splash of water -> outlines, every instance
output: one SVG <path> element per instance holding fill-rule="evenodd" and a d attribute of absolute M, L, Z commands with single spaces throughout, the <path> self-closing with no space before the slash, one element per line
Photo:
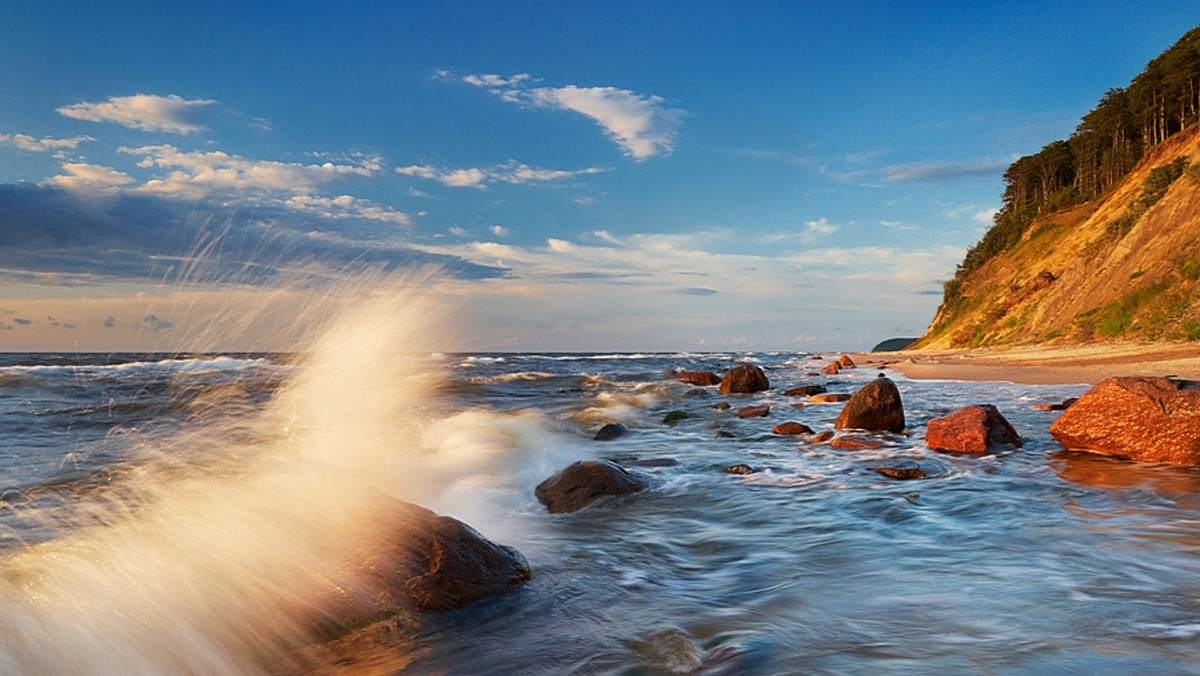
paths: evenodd
<path fill-rule="evenodd" d="M 8 555 L 0 564 L 0 673 L 244 674 L 268 669 L 344 612 L 369 606 L 365 584 L 352 564 L 379 544 L 392 497 L 411 482 L 405 460 L 418 446 L 438 382 L 425 354 L 439 336 L 439 304 L 414 291 L 412 280 L 375 287 L 348 305 L 346 293 L 321 295 L 295 325 L 323 326 L 315 335 L 304 331 L 306 355 L 270 403 L 249 422 L 223 415 L 221 398 L 209 400 L 201 423 L 167 436 L 148 432 L 129 436 L 143 457 L 110 486 L 68 499 L 69 515 L 59 510 L 47 523 L 56 537 Z M 312 321 L 340 305 L 334 321 Z"/>

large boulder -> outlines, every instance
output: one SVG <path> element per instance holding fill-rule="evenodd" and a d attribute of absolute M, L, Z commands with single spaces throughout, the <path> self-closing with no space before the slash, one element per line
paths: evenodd
<path fill-rule="evenodd" d="M 743 364 L 726 373 L 720 383 L 719 392 L 723 394 L 738 393 L 750 393 L 768 390 L 770 386 L 768 378 L 760 367 L 749 364 Z"/>
<path fill-rule="evenodd" d="M 638 492 L 648 487 L 645 479 L 611 462 L 599 461 L 580 461 L 572 464 L 539 484 L 535 490 L 535 495 L 551 513 L 567 513 L 577 511 L 602 498 Z"/>
<path fill-rule="evenodd" d="M 1156 377 L 1114 377 L 1102 381 L 1086 392 L 1051 425 L 1050 433 L 1061 445 L 1070 450 L 1088 451 L 1140 460 L 1159 461 L 1200 466 L 1200 383 Z"/>
<path fill-rule="evenodd" d="M 931 449 L 956 453 L 965 453 L 974 454 L 987 452 L 992 449 L 1006 445 L 1018 447 L 1022 445 L 1021 439 L 1015 430 L 993 404 L 966 406 L 950 414 L 930 420 L 927 425 L 926 434 L 926 443 Z"/>
<path fill-rule="evenodd" d="M 681 371 L 676 374 L 675 380 L 699 386 L 705 386 L 716 385 L 723 381 L 721 377 L 710 371 Z"/>
<path fill-rule="evenodd" d="M 837 430 L 849 428 L 902 433 L 906 426 L 905 416 L 899 391 L 894 382 L 885 377 L 880 376 L 858 390 L 846 404 L 834 425 Z"/>

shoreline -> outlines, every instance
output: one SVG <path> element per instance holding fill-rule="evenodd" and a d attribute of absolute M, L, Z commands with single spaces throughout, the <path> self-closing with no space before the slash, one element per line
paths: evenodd
<path fill-rule="evenodd" d="M 999 381 L 1043 385 L 1093 384 L 1112 376 L 1167 376 L 1184 379 L 1200 380 L 1200 343 L 1167 343 L 1159 344 L 1110 343 L 1076 346 L 1028 346 L 941 350 L 910 350 L 882 353 L 862 353 L 851 355 L 858 365 L 890 368 L 913 380 Z"/>

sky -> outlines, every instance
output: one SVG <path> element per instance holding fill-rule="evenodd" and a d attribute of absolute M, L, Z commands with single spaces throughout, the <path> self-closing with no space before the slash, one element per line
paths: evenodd
<path fill-rule="evenodd" d="M 446 349 L 480 351 L 815 351 L 868 349 L 884 338 L 921 335 L 941 302 L 941 284 L 992 223 L 1008 163 L 1070 133 L 1109 88 L 1123 86 L 1200 20 L 1200 2 L 712 2 L 412 2 L 9 3 L 0 13 L 0 351 L 94 351 L 197 348 L 201 333 L 220 349 L 276 349 L 270 329 L 221 343 L 217 316 L 273 316 L 303 289 L 328 288 L 362 272 L 406 274 L 452 304 L 458 318 Z"/>

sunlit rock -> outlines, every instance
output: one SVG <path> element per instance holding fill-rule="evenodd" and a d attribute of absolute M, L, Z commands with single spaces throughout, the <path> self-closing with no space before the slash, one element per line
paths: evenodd
<path fill-rule="evenodd" d="M 895 432 L 903 432 L 906 425 L 905 416 L 899 391 L 894 382 L 885 377 L 880 376 L 858 390 L 851 398 L 843 409 L 835 424 L 836 429 L 851 428 Z"/>
<path fill-rule="evenodd" d="M 738 393 L 751 393 L 768 390 L 770 386 L 768 378 L 760 367 L 749 364 L 743 364 L 727 372 L 719 385 L 719 392 L 723 394 Z"/>
<path fill-rule="evenodd" d="M 966 406 L 948 415 L 932 419 L 928 422 L 926 432 L 926 443 L 931 449 L 957 453 L 984 453 L 995 448 L 1006 446 L 1022 446 L 1021 439 L 1015 430 L 993 404 Z"/>

